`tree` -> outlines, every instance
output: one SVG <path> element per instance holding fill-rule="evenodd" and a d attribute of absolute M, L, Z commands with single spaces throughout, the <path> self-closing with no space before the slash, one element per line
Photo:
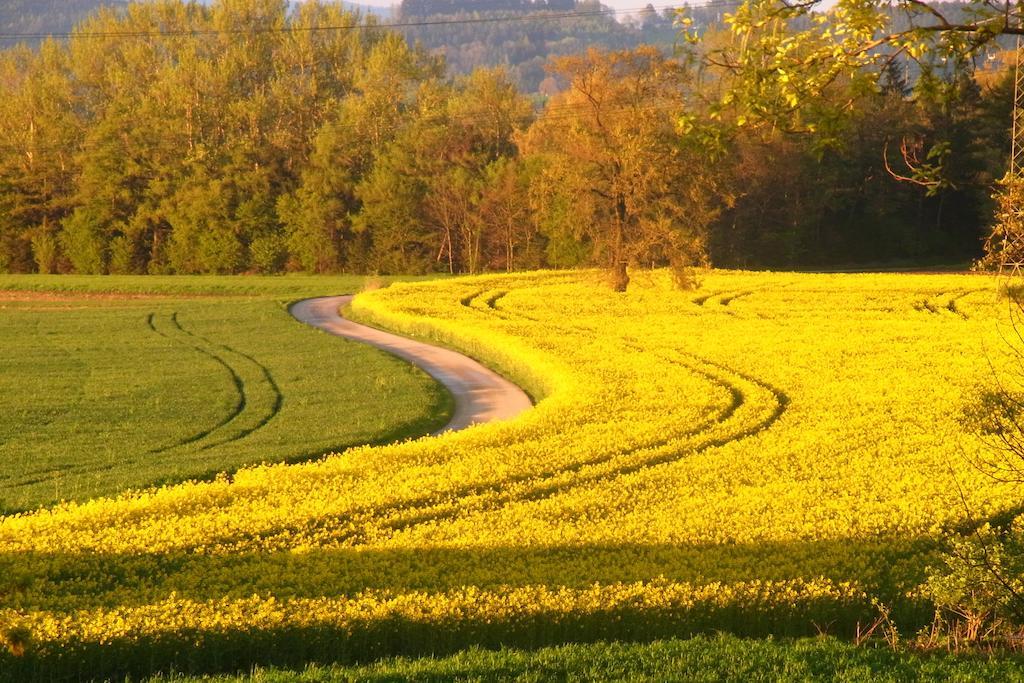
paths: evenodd
<path fill-rule="evenodd" d="M 982 52 L 998 49 L 998 38 L 1007 35 L 1024 35 L 1024 6 L 973 0 L 962 4 L 914 0 L 898 0 L 893 3 L 876 0 L 840 0 L 826 10 L 823 0 L 792 3 L 787 0 L 745 0 L 724 19 L 728 31 L 711 45 L 705 36 L 698 37 L 684 9 L 677 15 L 684 44 L 697 45 L 707 67 L 723 81 L 714 105 L 716 115 L 733 126 L 813 132 L 813 123 L 805 120 L 808 110 L 814 108 L 828 91 L 851 81 L 892 87 L 897 65 L 911 63 L 924 72 L 945 71 L 947 65 L 960 65 Z"/>
<path fill-rule="evenodd" d="M 517 154 L 514 137 L 525 128 L 531 113 L 529 104 L 518 92 L 504 69 L 478 69 L 458 82 L 454 91 L 447 99 L 443 121 L 433 128 L 433 152 L 430 157 L 438 163 L 430 171 L 425 206 L 434 223 L 444 235 L 450 272 L 455 272 L 456 261 L 461 272 L 477 273 L 484 263 L 483 249 L 489 232 L 496 227 L 487 221 L 482 209 L 483 195 L 489 167 Z"/>
<path fill-rule="evenodd" d="M 551 104 L 527 134 L 534 109 L 512 84 L 527 72 L 543 79 L 537 44 L 519 29 L 506 46 L 520 67 L 478 70 L 448 79 L 444 64 L 371 20 L 346 13 L 336 3 L 232 0 L 203 3 L 157 0 L 97 12 L 66 42 L 0 52 L 0 269 L 126 273 L 423 270 L 458 272 L 596 263 L 610 268 L 623 288 L 631 265 L 700 263 L 707 256 L 729 265 L 796 265 L 851 260 L 970 256 L 988 208 L 984 187 L 1000 168 L 1009 89 L 977 91 L 968 63 L 923 52 L 915 72 L 886 57 L 910 43 L 907 31 L 866 51 L 864 45 L 905 27 L 871 4 L 843 1 L 828 15 L 751 0 L 729 17 L 729 29 L 705 32 L 696 47 L 707 63 L 695 70 L 694 51 L 669 60 L 652 49 L 558 58 L 545 76 Z M 488 58 L 479 48 L 447 51 L 451 58 Z M 644 22 L 669 30 L 662 18 L 646 11 Z M 586 30 L 597 34 L 615 22 L 605 17 Z M 361 21 L 359 31 L 317 30 Z M 568 41 L 558 51 L 579 51 L 581 42 Z M 894 174 L 914 180 L 897 186 Z"/>
<path fill-rule="evenodd" d="M 418 270 L 438 266 L 450 272 L 478 272 L 485 263 L 484 246 L 490 241 L 486 233 L 494 227 L 482 214 L 481 204 L 489 165 L 516 154 L 514 137 L 528 121 L 530 109 L 502 70 L 481 70 L 450 85 L 435 79 L 424 82 L 416 93 L 415 106 L 409 108 L 391 142 L 376 156 L 373 167 L 356 189 L 362 210 L 354 218 L 353 229 L 372 238 L 375 267 L 394 268 L 397 262 Z"/>
<path fill-rule="evenodd" d="M 724 192 L 727 209 L 712 231 L 711 254 L 716 263 L 781 267 L 897 260 L 963 260 L 977 256 L 990 211 L 987 187 L 1004 161 L 991 153 L 993 137 L 978 128 L 985 116 L 971 64 L 955 49 L 957 30 L 943 43 L 938 32 L 914 27 L 920 18 L 903 19 L 872 2 L 838 4 L 834 10 L 815 12 L 816 3 L 787 6 L 765 2 L 747 2 L 726 18 L 726 31 L 705 32 L 693 48 L 703 57 L 704 90 L 720 143 L 730 160 Z"/>
<path fill-rule="evenodd" d="M 670 264 L 680 272 L 705 260 L 706 231 L 714 214 L 712 172 L 699 150 L 697 140 L 677 126 L 684 112 L 690 75 L 684 63 L 666 58 L 654 48 L 642 48 L 632 51 L 604 53 L 592 49 L 584 55 L 554 59 L 551 70 L 569 82 L 569 90 L 554 101 L 522 140 L 525 154 L 539 158 L 543 169 L 535 178 L 533 194 L 542 225 L 551 232 L 555 245 L 568 234 L 589 244 L 590 258 L 609 269 L 615 291 L 624 291 L 629 281 L 627 266 L 643 264 Z"/>
<path fill-rule="evenodd" d="M 47 40 L 36 54 L 21 46 L 0 54 L 0 271 L 32 271 L 40 261 L 49 269 L 57 268 L 58 257 L 54 233 L 58 224 L 71 210 L 74 178 L 77 170 L 75 152 L 79 144 L 80 123 L 76 116 L 74 85 L 69 73 L 67 54 L 57 42 Z M 37 247 L 42 248 L 45 254 L 37 253 Z"/>
<path fill-rule="evenodd" d="M 279 201 L 278 212 L 286 228 L 290 251 L 302 269 L 320 272 L 346 268 L 366 269 L 370 260 L 366 226 L 355 228 L 352 221 L 361 208 L 357 187 L 366 180 L 377 156 L 382 155 L 395 138 L 412 105 L 417 82 L 441 75 L 438 61 L 410 48 L 397 34 L 386 34 L 368 50 L 365 67 L 354 76 L 353 90 L 345 95 L 317 132 L 309 164 L 302 172 L 299 187 Z M 374 183 L 384 183 L 384 178 L 376 178 Z"/>
<path fill-rule="evenodd" d="M 488 268 L 510 271 L 538 267 L 542 261 L 539 250 L 539 238 L 528 203 L 529 185 L 528 168 L 515 157 L 502 157 L 488 165 L 485 170 L 479 202 L 479 214 L 481 222 L 485 225 L 484 232 L 485 243 L 483 248 Z"/>

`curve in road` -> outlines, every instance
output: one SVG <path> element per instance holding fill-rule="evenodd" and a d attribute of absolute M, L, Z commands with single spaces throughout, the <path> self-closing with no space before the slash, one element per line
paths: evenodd
<path fill-rule="evenodd" d="M 312 298 L 295 302 L 289 309 L 291 315 L 300 321 L 335 335 L 375 346 L 418 366 L 446 387 L 454 398 L 455 407 L 451 420 L 440 432 L 460 430 L 475 424 L 511 419 L 532 406 L 530 399 L 522 389 L 474 360 L 457 352 L 399 336 L 348 320 L 340 315 L 340 308 L 352 299 L 353 295 Z"/>

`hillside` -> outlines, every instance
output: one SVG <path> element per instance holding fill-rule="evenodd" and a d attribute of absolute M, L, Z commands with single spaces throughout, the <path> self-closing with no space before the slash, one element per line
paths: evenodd
<path fill-rule="evenodd" d="M 430 0 L 405 0 L 393 15 L 392 8 L 344 2 L 343 7 L 376 16 L 385 22 L 427 21 L 434 25 L 403 28 L 403 33 L 410 43 L 418 43 L 435 54 L 443 55 L 454 74 L 466 74 L 479 66 L 506 66 L 519 87 L 527 92 L 537 92 L 546 77 L 544 66 L 551 56 L 579 52 L 591 46 L 612 49 L 627 49 L 642 44 L 655 44 L 669 51 L 676 37 L 671 12 L 650 13 L 632 22 L 621 21 L 611 14 L 593 14 L 602 5 L 549 2 L 524 3 L 513 0 L 489 0 L 481 2 L 461 2 Z M 11 0 L 0 4 L 0 32 L 22 34 L 57 34 L 69 32 L 73 26 L 101 6 L 127 6 L 128 0 Z M 563 15 L 574 7 L 584 16 L 576 18 L 557 17 L 542 21 L 500 21 L 501 17 L 526 11 L 539 14 Z M 700 24 L 716 18 L 705 10 L 695 17 Z M 16 41 L 0 39 L 0 49 Z M 38 39 L 29 39 L 28 44 L 38 44 Z"/>
<path fill-rule="evenodd" d="M 100 7 L 105 6 L 124 6 L 128 4 L 125 0 L 7 0 L 0 4 L 0 32 L 41 34 L 62 33 L 70 31 L 75 24 Z"/>
<path fill-rule="evenodd" d="M 31 34 L 57 34 L 66 33 L 73 29 L 76 24 L 100 7 L 123 7 L 129 4 L 129 0 L 7 0 L 0 4 L 0 33 Z M 346 9 L 355 9 L 365 14 L 371 14 L 385 19 L 391 15 L 390 8 L 347 3 L 341 3 Z M 14 42 L 0 40 L 0 49 Z M 38 40 L 26 41 L 35 45 Z M 210 0 L 201 3 L 211 4 Z"/>
<path fill-rule="evenodd" d="M 425 26 L 403 27 L 402 32 L 411 44 L 417 44 L 444 57 L 451 71 L 457 74 L 467 74 L 477 67 L 504 66 L 523 92 L 550 94 L 556 87 L 544 68 L 552 56 L 580 53 L 591 47 L 615 50 L 630 49 L 643 44 L 654 45 L 670 53 L 679 35 L 671 8 L 657 13 L 654 9 L 629 17 L 614 14 L 610 7 L 594 2 L 561 3 L 556 1 L 526 2 L 515 0 L 456 1 L 452 0 L 405 0 L 399 8 L 399 22 L 427 22 Z M 720 20 L 722 8 L 694 9 L 692 15 L 697 26 L 708 26 Z M 525 19 L 521 16 L 527 12 L 538 19 Z M 581 16 L 565 16 L 568 11 Z"/>

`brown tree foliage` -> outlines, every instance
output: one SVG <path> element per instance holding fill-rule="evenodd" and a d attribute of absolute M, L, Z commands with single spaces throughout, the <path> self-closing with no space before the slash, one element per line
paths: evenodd
<path fill-rule="evenodd" d="M 551 70 L 569 83 L 568 89 L 554 100 L 521 141 L 525 155 L 539 157 L 542 169 L 535 178 L 534 205 L 546 225 L 562 223 L 570 238 L 586 243 L 589 258 L 609 268 L 613 289 L 623 291 L 629 283 L 628 266 L 669 264 L 680 270 L 706 261 L 706 230 L 715 216 L 715 176 L 696 146 L 689 143 L 679 125 L 692 77 L 684 62 L 666 57 L 659 51 L 648 47 L 630 51 L 603 53 L 592 49 L 584 55 L 553 59 Z"/>

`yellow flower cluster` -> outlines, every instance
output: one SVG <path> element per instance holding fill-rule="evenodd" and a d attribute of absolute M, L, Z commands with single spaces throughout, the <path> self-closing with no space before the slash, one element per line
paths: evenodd
<path fill-rule="evenodd" d="M 639 273 L 626 294 L 611 294 L 594 273 L 552 273 L 478 277 L 399 285 L 357 296 L 352 314 L 376 325 L 458 347 L 522 383 L 538 401 L 534 409 L 512 421 L 387 446 L 357 448 L 312 464 L 255 467 L 211 482 L 185 484 L 5 518 L 0 523 L 0 570 L 19 581 L 3 593 L 0 622 L 32 631 L 28 655 L 39 659 L 126 642 L 212 642 L 229 631 L 258 644 L 260 634 L 328 629 L 335 647 L 349 637 L 380 653 L 436 646 L 445 637 L 498 643 L 637 634 L 656 635 L 719 627 L 748 632 L 786 632 L 832 621 L 844 627 L 870 617 L 868 595 L 907 603 L 907 615 L 921 607 L 908 596 L 919 581 L 941 528 L 1011 509 L 1019 500 L 1012 488 L 988 480 L 968 463 L 981 446 L 960 427 L 959 411 L 979 385 L 992 385 L 1013 361 L 999 327 L 1007 312 L 991 279 L 964 275 L 843 275 L 712 272 L 695 292 L 674 291 L 667 273 Z M 411 624 L 445 625 L 404 638 Z"/>
<path fill-rule="evenodd" d="M 255 595 L 245 598 L 198 601 L 173 594 L 147 605 L 81 610 L 65 614 L 34 613 L 25 621 L 38 645 L 60 646 L 64 641 L 105 643 L 150 639 L 195 629 L 198 624 L 213 632 L 242 632 L 289 628 L 333 628 L 351 635 L 385 621 L 435 625 L 456 621 L 501 622 L 540 616 L 553 620 L 576 619 L 627 611 L 663 610 L 693 617 L 698 610 L 710 613 L 724 608 L 757 609 L 794 606 L 802 602 L 863 603 L 865 596 L 849 584 L 837 584 L 827 581 L 756 581 L 730 584 L 710 583 L 699 587 L 658 578 L 645 582 L 598 584 L 580 589 L 535 585 L 511 587 L 498 591 L 466 587 L 439 593 L 418 592 L 366 591 L 348 598 L 280 599 Z M 0 620 L 10 620 L 18 615 L 2 614 Z"/>

